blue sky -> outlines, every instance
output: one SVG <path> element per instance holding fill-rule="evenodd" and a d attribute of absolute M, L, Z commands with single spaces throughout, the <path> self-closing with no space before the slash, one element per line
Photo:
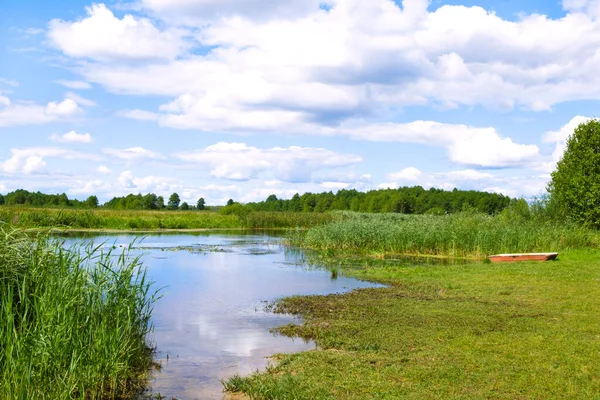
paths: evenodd
<path fill-rule="evenodd" d="M 403 186 L 475 189 L 526 197 L 542 194 L 569 135 L 578 124 L 596 116 L 600 97 L 600 0 L 515 1 L 442 0 L 284 0 L 143 0 L 97 3 L 75 0 L 58 2 L 5 0 L 0 6 L 0 193 L 22 188 L 83 198 L 96 193 L 101 201 L 130 193 L 179 194 L 185 202 L 205 197 L 208 204 L 223 204 L 230 198 L 244 202 L 262 200 L 272 193 L 287 199 L 297 192 L 318 192 L 348 188 L 363 190 Z"/>

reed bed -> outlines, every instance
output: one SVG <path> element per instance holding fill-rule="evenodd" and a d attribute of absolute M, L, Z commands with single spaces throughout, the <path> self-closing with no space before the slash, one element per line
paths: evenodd
<path fill-rule="evenodd" d="M 152 350 L 147 338 L 151 330 L 150 317 L 153 303 L 156 297 L 137 258 L 128 257 L 127 250 L 118 256 L 95 247 L 64 249 L 61 242 L 43 237 L 32 239 L 21 233 L 0 228 L 0 398 L 7 399 L 130 398 L 140 391 L 145 383 L 145 377 L 152 364 Z"/>
<path fill-rule="evenodd" d="M 18 228 L 55 228 L 88 229 L 141 230 L 182 229 L 228 229 L 245 228 L 249 229 L 306 228 L 330 222 L 338 218 L 331 213 L 269 212 L 254 212 L 248 209 L 243 210 L 247 212 L 226 214 L 209 211 L 174 211 L 142 210 L 115 210 L 97 209 L 93 210 L 69 209 L 0 207 L 0 221 Z"/>
<path fill-rule="evenodd" d="M 144 211 L 106 210 L 102 209 L 90 210 L 55 209 L 0 207 L 0 221 L 18 228 L 55 228 L 90 229 L 141 230 L 176 229 L 204 229 L 213 228 L 222 229 L 242 227 L 240 219 L 234 215 L 222 215 L 213 212 L 175 211 Z"/>
<path fill-rule="evenodd" d="M 477 213 L 463 213 L 439 216 L 424 215 L 380 214 L 366 214 L 345 212 L 340 214 L 340 218 L 328 224 L 313 227 L 306 231 L 295 231 L 290 234 L 289 241 L 296 246 L 323 251 L 331 254 L 387 256 L 396 254 L 478 258 L 483 258 L 494 253 L 507 253 L 549 251 L 563 251 L 569 249 L 588 247 L 597 247 L 600 243 L 600 236 L 598 232 L 571 223 L 528 219 L 515 219 L 491 216 Z"/>
<path fill-rule="evenodd" d="M 336 213 L 313 213 L 291 212 L 252 212 L 247 215 L 243 221 L 245 227 L 253 229 L 284 228 L 307 228 L 328 223 L 340 218 Z"/>

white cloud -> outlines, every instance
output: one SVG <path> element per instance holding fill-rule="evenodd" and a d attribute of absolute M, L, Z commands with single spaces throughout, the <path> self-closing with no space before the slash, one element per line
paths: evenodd
<path fill-rule="evenodd" d="M 45 158 L 59 158 L 71 160 L 74 159 L 95 159 L 96 157 L 89 154 L 53 147 L 30 147 L 32 148 L 11 149 L 11 157 L 5 161 L 0 163 L 0 171 L 13 174 L 18 173 L 31 174 L 43 171 L 46 166 Z"/>
<path fill-rule="evenodd" d="M 217 18 L 230 17 L 235 15 L 261 19 L 273 17 L 295 17 L 319 10 L 320 0 L 274 0 L 270 1 L 258 0 L 140 0 L 140 6 L 151 11 L 155 16 L 174 22 L 196 26 L 200 26 Z"/>
<path fill-rule="evenodd" d="M 97 104 L 93 101 L 86 98 L 76 93 L 72 92 L 68 92 L 65 94 L 65 98 L 70 99 L 76 103 L 83 106 L 90 107 L 95 107 Z"/>
<path fill-rule="evenodd" d="M 106 183 L 101 180 L 97 179 L 93 179 L 84 181 L 80 180 L 76 181 L 70 188 L 70 193 L 76 194 L 97 195 L 104 192 L 108 191 L 113 188 L 110 184 Z"/>
<path fill-rule="evenodd" d="M 91 143 L 93 137 L 88 133 L 83 134 L 79 134 L 73 130 L 61 135 L 53 134 L 50 138 L 51 140 L 56 142 L 63 143 Z"/>
<path fill-rule="evenodd" d="M 54 81 L 54 82 L 61 85 L 71 89 L 89 89 L 92 87 L 90 83 L 84 81 L 72 80 L 58 80 Z"/>
<path fill-rule="evenodd" d="M 50 102 L 45 106 L 40 105 L 28 102 L 21 102 L 13 103 L 8 97 L 0 96 L 0 128 L 19 125 L 26 125 L 41 124 L 63 120 L 69 120 L 82 111 L 76 102 L 70 99 L 66 99 L 60 102 Z"/>
<path fill-rule="evenodd" d="M 363 140 L 393 142 L 407 142 L 441 146 L 446 147 L 451 161 L 459 164 L 486 167 L 502 167 L 522 165 L 537 160 L 539 156 L 539 150 L 537 146 L 514 143 L 511 138 L 502 138 L 494 128 L 480 128 L 457 124 L 446 124 L 433 121 L 416 121 L 408 123 L 392 123 L 370 124 L 354 127 L 349 126 L 338 129 L 327 129 L 322 132 L 329 134 L 340 134 Z"/>
<path fill-rule="evenodd" d="M 0 76 L 0 85 L 4 85 L 12 87 L 17 87 L 19 86 L 19 82 L 18 81 L 2 78 Z"/>
<path fill-rule="evenodd" d="M 556 144 L 552 156 L 552 162 L 545 163 L 540 170 L 549 172 L 554 170 L 556 168 L 556 164 L 562 157 L 566 148 L 566 143 L 568 139 L 579 125 L 587 122 L 593 119 L 585 116 L 576 116 L 564 125 L 557 131 L 552 131 L 546 132 L 543 136 L 543 142 Z"/>
<path fill-rule="evenodd" d="M 312 173 L 317 170 L 351 166 L 362 161 L 361 157 L 350 154 L 341 154 L 321 148 L 307 148 L 294 146 L 287 148 L 278 147 L 265 149 L 249 146 L 243 143 L 229 143 L 222 142 L 209 146 L 204 149 L 193 152 L 175 154 L 174 156 L 184 161 L 202 164 L 208 166 L 213 177 L 240 181 L 252 179 L 264 174 L 289 182 L 306 182 L 311 180 Z"/>
<path fill-rule="evenodd" d="M 121 59 L 130 60 L 168 60 L 173 59 L 183 52 L 187 47 L 178 32 L 172 31 L 161 31 L 155 27 L 149 19 L 127 15 L 122 19 L 117 18 L 104 4 L 95 4 L 86 8 L 88 17 L 75 22 L 69 22 L 58 20 L 52 20 L 49 24 L 47 36 L 51 44 L 71 57 L 84 58 L 89 58 L 101 61 L 108 61 Z"/>
<path fill-rule="evenodd" d="M 526 15 L 516 21 L 506 20 L 480 7 L 443 6 L 429 13 L 427 0 L 405 0 L 401 7 L 388 0 L 338 0 L 331 3 L 333 8 L 326 13 L 313 1 L 268 2 L 242 1 L 143 0 L 141 7 L 169 20 L 167 27 L 182 23 L 188 18 L 207 20 L 193 31 L 204 55 L 185 51 L 185 46 L 170 36 L 170 31 L 159 31 L 150 21 L 140 17 L 126 16 L 120 21 L 103 4 L 88 8 L 88 18 L 72 23 L 54 21 L 54 25 L 70 31 L 80 28 L 81 34 L 66 36 L 61 47 L 66 55 L 91 57 L 95 59 L 164 56 L 162 61 L 131 65 L 118 62 L 82 64 L 80 70 L 87 79 L 120 93 L 172 95 L 173 100 L 163 106 L 163 125 L 176 127 L 210 129 L 220 126 L 259 129 L 273 119 L 279 124 L 340 119 L 359 113 L 385 112 L 400 106 L 431 104 L 443 107 L 482 105 L 494 109 L 510 109 L 517 107 L 535 110 L 549 110 L 553 105 L 570 100 L 600 98 L 600 77 L 594 73 L 600 65 L 600 19 L 581 12 L 583 6 L 568 6 L 572 13 L 555 20 L 541 15 Z M 273 12 L 273 18 L 263 18 L 266 9 Z M 280 12 L 279 7 L 289 8 L 293 13 Z M 50 37 L 56 27 L 51 24 Z"/>
<path fill-rule="evenodd" d="M 148 111 L 133 109 L 135 110 L 126 110 L 118 112 L 118 115 L 124 117 L 144 121 L 157 121 L 159 116 L 155 113 L 149 112 Z"/>
<path fill-rule="evenodd" d="M 101 165 L 97 167 L 95 171 L 101 174 L 108 174 L 112 173 L 112 170 L 107 167 L 103 165 Z"/>
<path fill-rule="evenodd" d="M 422 176 L 422 172 L 416 168 L 412 167 L 407 167 L 401 171 L 389 174 L 387 178 L 394 181 L 418 181 Z"/>
<path fill-rule="evenodd" d="M 125 191 L 149 193 L 149 192 L 160 193 L 172 191 L 178 188 L 173 178 L 156 176 L 135 177 L 131 171 L 127 170 L 122 172 L 117 179 L 118 185 Z"/>
<path fill-rule="evenodd" d="M 525 174 L 515 177 L 488 173 L 470 169 L 444 172 L 425 173 L 414 167 L 408 167 L 401 171 L 388 174 L 385 179 L 390 180 L 377 186 L 382 189 L 389 188 L 397 188 L 401 186 L 411 186 L 418 185 L 427 189 L 432 187 L 447 190 L 451 190 L 455 188 L 463 190 L 475 190 L 499 193 L 513 197 L 520 195 L 529 196 L 537 195 L 543 192 L 548 181 L 548 177 L 544 175 L 533 175 Z"/>
<path fill-rule="evenodd" d="M 135 161 L 145 159 L 164 159 L 165 157 L 160 154 L 144 148 L 140 147 L 131 147 L 133 148 L 121 149 L 117 149 L 109 148 L 101 150 L 106 154 L 116 158 L 128 161 Z"/>

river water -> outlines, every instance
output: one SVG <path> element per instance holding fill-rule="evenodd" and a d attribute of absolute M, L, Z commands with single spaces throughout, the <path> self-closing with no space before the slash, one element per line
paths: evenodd
<path fill-rule="evenodd" d="M 275 314 L 265 310 L 265 306 L 276 299 L 287 296 L 338 293 L 358 288 L 375 287 L 379 285 L 341 276 L 333 278 L 329 271 L 308 265 L 302 252 L 290 249 L 280 244 L 280 239 L 265 233 L 239 234 L 207 233 L 203 234 L 152 234 L 141 238 L 128 234 L 67 239 L 68 244 L 91 240 L 97 244 L 103 242 L 108 246 L 127 247 L 133 242 L 134 254 L 142 254 L 142 262 L 147 268 L 149 277 L 161 291 L 162 297 L 155 305 L 153 315 L 154 334 L 152 339 L 157 349 L 155 358 L 163 366 L 153 373 L 148 394 L 180 399 L 224 399 L 221 381 L 235 374 L 249 374 L 268 365 L 270 355 L 310 350 L 315 347 L 314 343 L 270 334 L 271 328 L 292 322 L 301 323 L 292 316 Z"/>

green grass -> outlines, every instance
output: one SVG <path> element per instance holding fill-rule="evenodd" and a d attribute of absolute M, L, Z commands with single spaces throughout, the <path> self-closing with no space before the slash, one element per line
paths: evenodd
<path fill-rule="evenodd" d="M 464 213 L 440 216 L 422 215 L 340 213 L 339 218 L 330 223 L 315 226 L 306 231 L 299 231 L 290 236 L 290 242 L 297 246 L 321 251 L 330 256 L 343 256 L 356 255 L 360 256 L 413 255 L 423 255 L 453 257 L 482 258 L 495 253 L 508 253 L 560 251 L 585 247 L 596 246 L 600 243 L 600 235 L 597 231 L 578 226 L 571 223 L 520 218 L 508 218 L 503 215 L 495 217 L 482 214 Z"/>
<path fill-rule="evenodd" d="M 228 215 L 210 211 L 176 211 L 116 210 L 96 209 L 92 210 L 15 207 L 0 206 L 0 222 L 20 229 L 43 228 L 52 228 L 112 230 L 208 229 L 239 229 L 304 228 L 332 221 L 336 217 L 332 214 L 295 213 L 289 212 L 250 212 L 239 215 L 232 214 Z"/>
<path fill-rule="evenodd" d="M 229 391 L 244 391 L 253 399 L 598 399 L 600 395 L 600 272 L 600 252 L 596 250 L 578 250 L 564 253 L 555 262 L 502 264 L 478 263 L 460 265 L 418 266 L 365 262 L 353 269 L 344 269 L 345 274 L 389 284 L 388 288 L 359 290 L 340 295 L 296 297 L 281 300 L 277 306 L 278 311 L 304 315 L 305 324 L 280 327 L 280 333 L 317 340 L 320 349 L 297 354 L 279 356 L 279 364 L 263 373 L 245 377 L 235 376 L 224 385 Z"/>
<path fill-rule="evenodd" d="M 97 247 L 63 249 L 61 243 L 44 237 L 32 239 L 20 233 L 7 231 L 0 227 L 0 398 L 6 399 L 131 398 L 144 386 L 147 373 L 152 364 L 152 351 L 146 336 L 151 331 L 150 316 L 155 295 L 137 259 L 128 257 L 126 253 L 119 255 L 104 253 Z"/>

